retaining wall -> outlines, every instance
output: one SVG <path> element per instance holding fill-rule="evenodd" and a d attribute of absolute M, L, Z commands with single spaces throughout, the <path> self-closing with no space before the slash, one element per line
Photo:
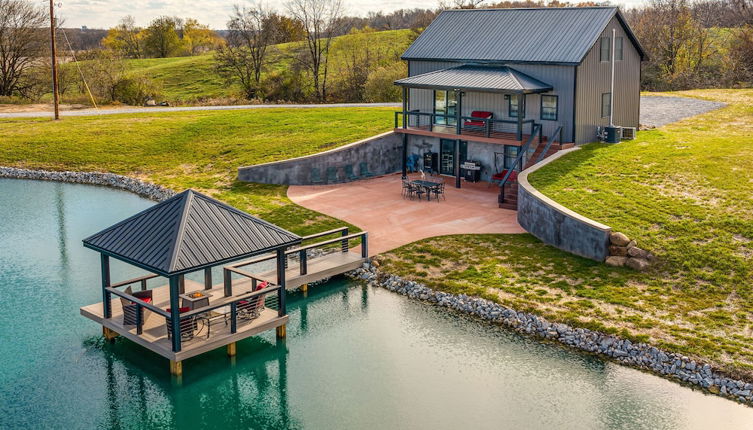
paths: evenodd
<path fill-rule="evenodd" d="M 559 204 L 536 190 L 528 181 L 528 175 L 551 162 L 570 152 L 581 149 L 576 147 L 564 151 L 560 151 L 537 164 L 525 170 L 518 175 L 518 209 L 517 216 L 519 224 L 527 231 L 545 243 L 576 255 L 603 262 L 609 254 L 609 239 L 611 232 L 610 227 L 585 217 Z"/>
<path fill-rule="evenodd" d="M 402 166 L 402 137 L 391 131 L 337 148 L 316 154 L 280 161 L 238 168 L 238 177 L 241 181 L 271 184 L 294 185 L 311 185 L 311 173 L 313 168 L 318 168 L 322 179 L 326 181 L 326 171 L 328 167 L 337 167 L 338 182 L 345 182 L 344 166 L 349 164 L 353 166 L 354 173 L 360 176 L 359 163 L 366 162 L 369 171 L 376 175 L 381 175 L 395 172 L 400 170 Z"/>

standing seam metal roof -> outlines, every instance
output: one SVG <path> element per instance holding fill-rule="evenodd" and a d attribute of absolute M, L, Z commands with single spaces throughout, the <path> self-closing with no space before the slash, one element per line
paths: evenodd
<path fill-rule="evenodd" d="M 611 20 L 616 14 L 643 58 L 643 50 L 616 7 L 583 7 L 577 8 L 482 9 L 474 10 L 449 10 L 441 12 L 436 18 L 402 55 L 404 60 L 424 60 L 478 62 L 538 63 L 573 65 L 579 64 Z"/>
<path fill-rule="evenodd" d="M 213 265 L 299 243 L 302 237 L 192 190 L 187 190 L 85 239 L 84 246 L 100 251 L 164 276 L 188 272 Z"/>
<path fill-rule="evenodd" d="M 493 67 L 474 65 L 462 65 L 397 80 L 395 84 L 408 87 L 419 88 L 437 88 L 471 90 L 496 92 L 531 93 L 551 91 L 553 87 L 524 73 L 507 66 Z"/>

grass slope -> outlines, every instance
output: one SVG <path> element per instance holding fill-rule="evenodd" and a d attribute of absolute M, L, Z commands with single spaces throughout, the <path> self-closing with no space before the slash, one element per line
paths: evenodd
<path fill-rule="evenodd" d="M 300 234 L 308 234 L 329 229 L 345 223 L 293 204 L 286 196 L 286 187 L 236 182 L 237 167 L 306 155 L 343 145 L 387 130 L 395 110 L 386 108 L 330 108 L 292 109 L 278 109 L 165 113 L 147 113 L 83 117 L 68 117 L 58 122 L 47 119 L 20 119 L 0 120 L 0 165 L 56 170 L 105 171 L 134 176 L 177 190 L 192 188 L 208 193 L 233 205 Z"/>
<path fill-rule="evenodd" d="M 731 372 L 753 374 L 753 138 L 753 90 L 703 90 L 683 94 L 731 103 L 728 107 L 655 130 L 640 132 L 637 139 L 616 145 L 590 144 L 539 170 L 530 177 L 532 184 L 551 198 L 580 213 L 625 232 L 658 256 L 661 263 L 646 273 L 611 268 L 558 251 L 526 235 L 454 236 L 430 239 L 406 246 L 386 256 L 387 269 L 414 278 L 425 278 L 436 288 L 485 296 L 515 308 L 536 312 L 552 319 L 625 335 L 699 358 L 711 359 Z"/>

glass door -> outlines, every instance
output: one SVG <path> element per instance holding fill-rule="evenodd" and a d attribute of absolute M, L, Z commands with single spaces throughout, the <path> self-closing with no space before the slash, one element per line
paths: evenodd
<path fill-rule="evenodd" d="M 440 142 L 440 159 L 439 174 L 455 176 L 455 172 L 456 162 L 462 163 L 467 160 L 467 141 L 459 141 L 460 148 L 459 149 L 460 161 L 455 161 L 455 140 L 441 139 Z"/>
<path fill-rule="evenodd" d="M 452 126 L 456 125 L 456 113 L 457 105 L 456 94 L 454 91 L 436 90 L 434 92 L 434 113 L 438 115 L 435 119 L 435 124 Z"/>

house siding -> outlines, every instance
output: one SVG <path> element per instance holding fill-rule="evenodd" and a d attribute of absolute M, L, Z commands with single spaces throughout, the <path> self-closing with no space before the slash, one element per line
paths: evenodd
<path fill-rule="evenodd" d="M 558 95 L 558 121 L 540 120 L 540 94 L 530 94 L 526 96 L 526 119 L 533 119 L 538 123 L 542 124 L 544 136 L 550 136 L 559 125 L 563 125 L 563 140 L 567 142 L 571 141 L 572 132 L 573 104 L 575 96 L 573 85 L 575 77 L 575 66 L 526 64 L 504 64 L 551 85 L 555 90 L 544 94 Z M 503 94 L 493 93 L 472 92 L 468 91 L 463 99 L 462 108 L 462 114 L 468 116 L 473 110 L 483 110 L 493 112 L 496 119 L 516 119 L 509 116 L 508 103 Z M 426 89 L 410 89 L 409 100 L 409 110 L 417 109 L 423 112 L 433 112 L 433 91 Z M 459 65 L 464 63 L 432 61 L 408 61 L 409 76 L 413 76 Z"/>
<path fill-rule="evenodd" d="M 577 69 L 576 100 L 577 107 L 575 121 L 577 125 L 575 132 L 575 142 L 579 144 L 597 141 L 596 130 L 597 126 L 607 126 L 610 120 L 601 117 L 601 95 L 610 91 L 611 69 L 610 62 L 601 62 L 599 56 L 599 41 L 598 39 Z M 640 99 L 640 74 L 641 60 L 639 52 L 628 36 L 617 18 L 613 18 L 599 37 L 611 37 L 612 29 L 616 29 L 616 37 L 623 37 L 623 61 L 615 61 L 615 93 L 613 97 L 614 121 L 615 125 L 627 127 L 638 127 L 639 123 Z"/>

